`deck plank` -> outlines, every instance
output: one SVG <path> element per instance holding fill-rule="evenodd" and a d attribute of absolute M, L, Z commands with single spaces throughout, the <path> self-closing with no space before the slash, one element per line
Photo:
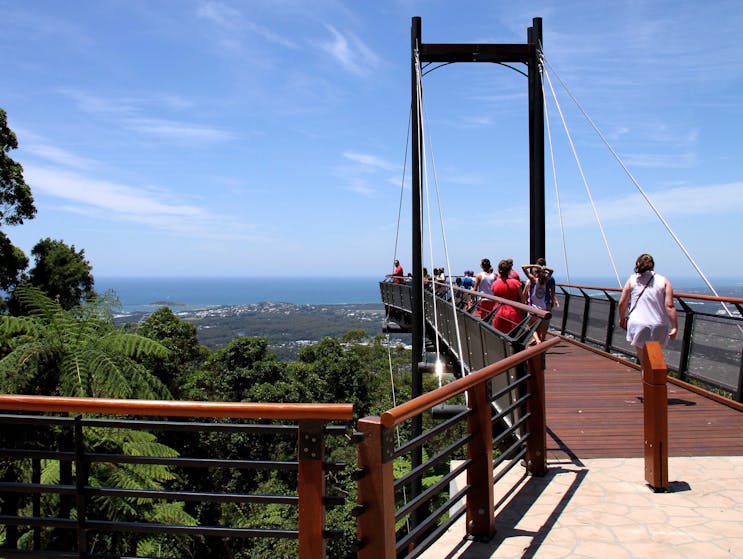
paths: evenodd
<path fill-rule="evenodd" d="M 548 437 L 548 460 L 563 460 L 567 458 L 628 458 L 643 457 L 643 391 L 641 373 L 637 370 L 564 341 L 548 353 L 546 361 L 546 398 Z M 668 384 L 669 456 L 743 456 L 743 413 L 676 385 Z"/>

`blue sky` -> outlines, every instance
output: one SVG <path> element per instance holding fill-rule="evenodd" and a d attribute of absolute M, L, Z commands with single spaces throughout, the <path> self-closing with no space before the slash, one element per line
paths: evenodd
<path fill-rule="evenodd" d="M 543 17 L 545 53 L 555 88 L 620 276 L 625 279 L 639 253 L 653 253 L 658 270 L 676 278 L 696 273 L 559 84 L 558 76 L 566 83 L 704 271 L 713 278 L 742 278 L 739 223 L 743 214 L 742 100 L 743 82 L 743 4 L 736 1 L 518 2 L 225 0 L 2 1 L 0 100 L 21 146 L 9 155 L 22 163 L 36 199 L 38 217 L 6 232 L 27 253 L 40 238 L 52 237 L 84 249 L 96 276 L 310 276 L 374 276 L 389 272 L 394 254 L 410 99 L 409 40 L 411 16 L 422 16 L 423 42 L 501 43 L 524 42 L 533 17 Z M 528 157 L 526 78 L 506 68 L 488 64 L 458 64 L 435 70 L 424 79 L 430 197 L 442 203 L 431 207 L 433 266 L 445 266 L 444 237 L 454 272 L 476 267 L 481 257 L 514 259 L 518 266 L 528 261 Z M 547 94 L 567 248 L 566 269 L 549 154 L 547 160 L 548 261 L 560 275 L 613 277 L 614 271 L 549 89 Z M 410 260 L 410 187 L 404 190 L 398 255 L 407 270 Z"/>

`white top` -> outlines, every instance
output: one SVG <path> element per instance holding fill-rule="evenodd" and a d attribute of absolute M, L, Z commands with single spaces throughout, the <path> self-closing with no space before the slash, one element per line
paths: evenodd
<path fill-rule="evenodd" d="M 627 334 L 627 340 L 637 347 L 643 347 L 645 342 L 649 340 L 659 341 L 664 346 L 668 341 L 670 323 L 665 306 L 666 277 L 651 271 L 647 271 L 642 274 L 635 274 L 629 278 L 631 290 L 630 304 L 627 310 L 631 309 L 628 319 Z"/>
<path fill-rule="evenodd" d="M 487 273 L 483 271 L 478 274 L 480 281 L 478 287 L 478 291 L 487 294 L 492 295 L 492 285 L 495 280 L 495 273 Z"/>

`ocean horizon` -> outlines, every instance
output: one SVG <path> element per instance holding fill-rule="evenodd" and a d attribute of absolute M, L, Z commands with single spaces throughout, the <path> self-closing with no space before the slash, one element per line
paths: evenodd
<path fill-rule="evenodd" d="M 95 281 L 95 289 L 100 294 L 112 289 L 120 300 L 122 312 L 151 312 L 162 306 L 183 310 L 273 302 L 320 305 L 365 304 L 381 303 L 379 284 L 381 277 L 356 277 L 344 278 L 332 277 L 296 278 L 247 277 L 207 278 L 185 277 L 98 277 Z M 678 280 L 672 280 L 676 292 L 711 294 L 709 290 L 701 280 L 683 278 Z M 712 283 L 721 295 L 739 297 L 743 296 L 743 282 L 736 279 L 722 279 Z M 616 279 L 604 277 L 584 278 L 572 278 L 572 284 L 603 286 L 616 286 Z"/>

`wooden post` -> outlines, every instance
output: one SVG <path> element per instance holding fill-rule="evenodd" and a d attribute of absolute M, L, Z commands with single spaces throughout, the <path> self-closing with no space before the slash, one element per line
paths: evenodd
<path fill-rule="evenodd" d="M 668 432 L 667 369 L 660 344 L 656 342 L 648 342 L 643 349 L 643 397 L 644 419 L 644 455 L 645 479 L 648 485 L 655 491 L 662 491 L 668 489 Z"/>
<path fill-rule="evenodd" d="M 298 444 L 298 455 L 299 461 L 298 472 L 299 526 L 299 559 L 323 559 L 325 555 L 324 525 L 325 517 L 324 499 L 325 487 L 324 462 L 324 422 L 316 420 L 299 421 Z"/>
<path fill-rule="evenodd" d="M 468 391 L 469 403 L 473 411 L 468 418 L 468 423 L 471 439 L 468 445 L 468 459 L 472 460 L 467 472 L 467 482 L 470 488 L 466 501 L 467 534 L 479 541 L 489 541 L 495 535 L 494 499 L 493 486 L 493 449 L 492 410 L 487 388 L 490 383 L 486 382 L 476 385 Z"/>
<path fill-rule="evenodd" d="M 357 449 L 359 467 L 363 469 L 363 474 L 357 483 L 358 502 L 363 508 L 357 522 L 357 534 L 362 546 L 357 555 L 357 559 L 395 559 L 396 555 L 395 506 L 393 468 L 392 460 L 388 458 L 387 448 L 391 452 L 392 442 L 392 430 L 382 427 L 380 416 L 361 418 L 358 423 L 358 429 L 364 436 Z"/>
<path fill-rule="evenodd" d="M 528 472 L 533 475 L 543 476 L 547 473 L 546 452 L 546 414 L 544 368 L 543 355 L 538 355 L 528 360 L 529 366 L 530 378 L 527 382 L 528 391 L 530 395 L 527 406 L 530 416 L 527 423 L 529 437 L 526 442 L 526 452 L 525 459 Z"/>

